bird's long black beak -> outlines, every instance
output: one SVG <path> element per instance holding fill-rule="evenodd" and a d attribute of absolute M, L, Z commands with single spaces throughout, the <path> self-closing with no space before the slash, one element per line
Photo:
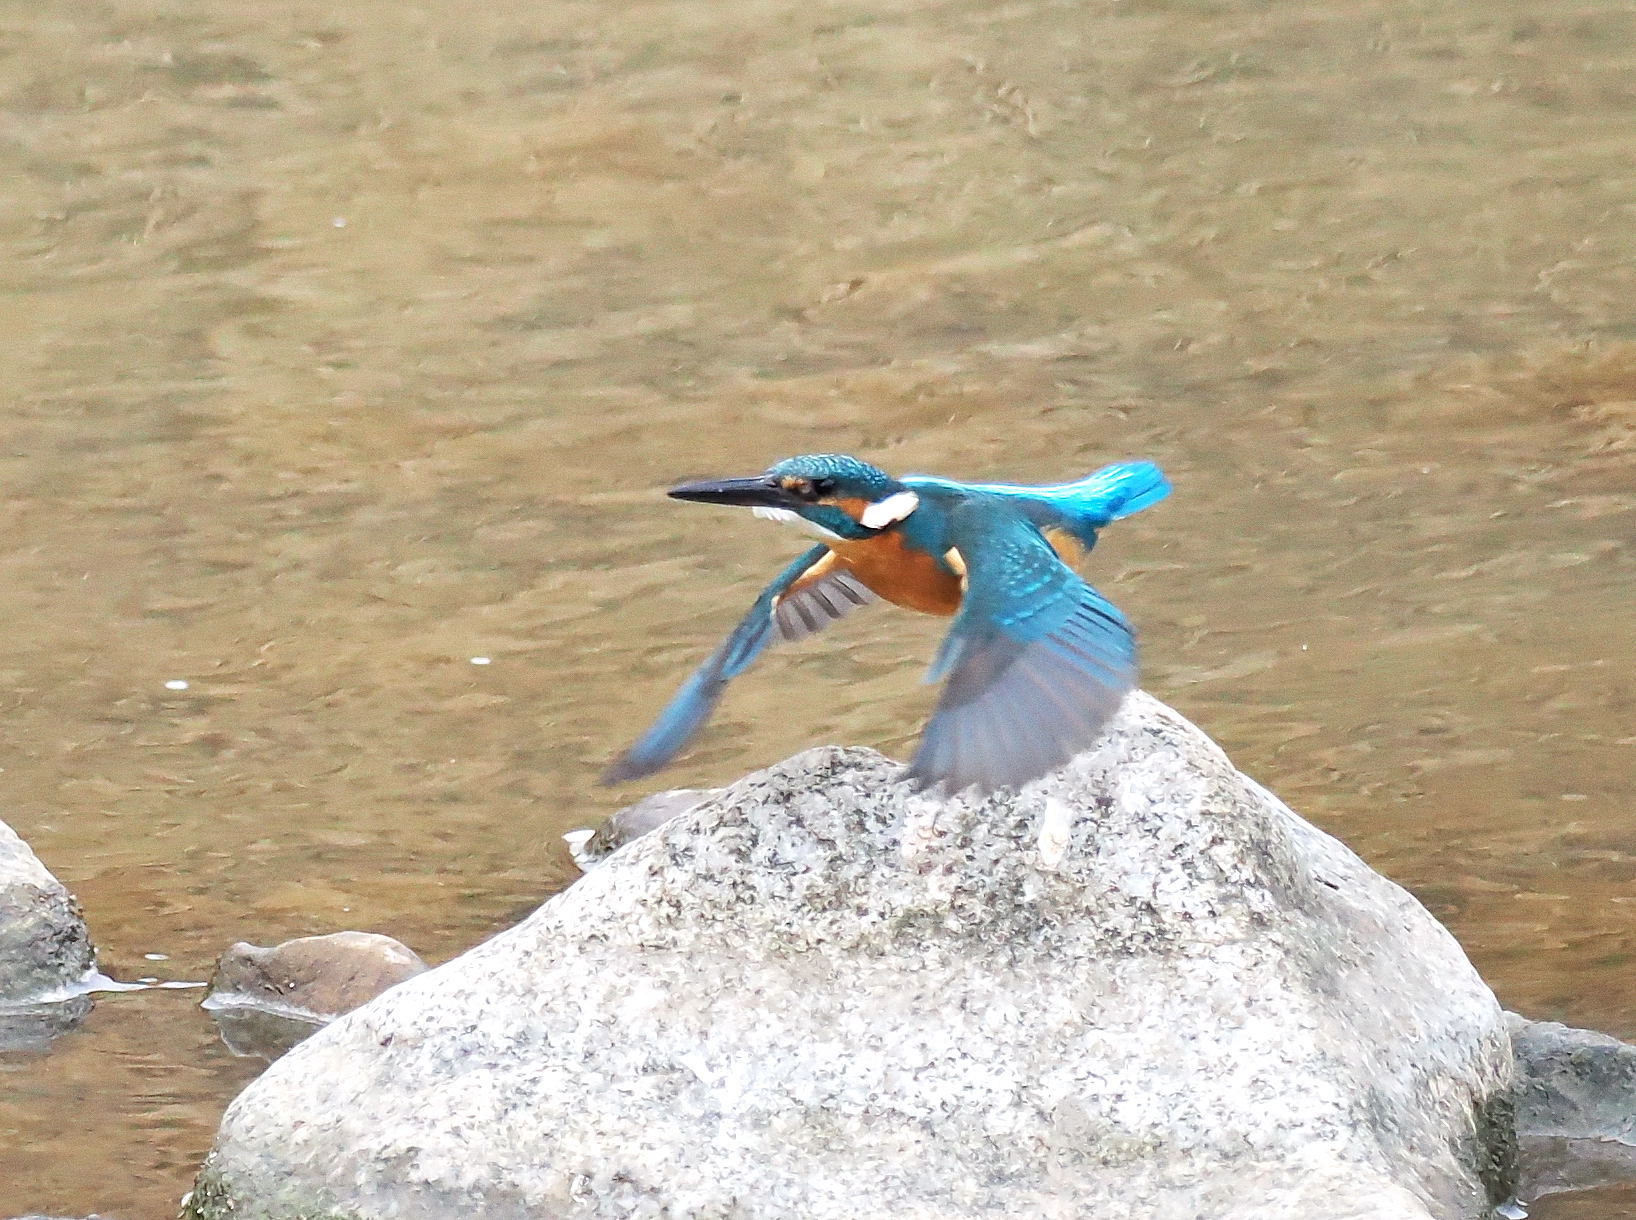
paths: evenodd
<path fill-rule="evenodd" d="M 790 507 L 796 502 L 775 479 L 767 476 L 701 481 L 680 485 L 667 492 L 671 498 L 712 504 L 759 507 Z"/>

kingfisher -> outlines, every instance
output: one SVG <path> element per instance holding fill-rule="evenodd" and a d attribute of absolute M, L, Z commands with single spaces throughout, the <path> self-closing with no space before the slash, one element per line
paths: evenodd
<path fill-rule="evenodd" d="M 878 600 L 952 619 L 925 680 L 947 680 L 907 772 L 913 787 L 951 793 L 1016 789 L 1055 770 L 1092 745 L 1137 679 L 1134 631 L 1120 612 L 1072 569 L 1094 547 L 1101 527 L 1163 500 L 1171 488 L 1158 466 L 1148 461 L 1115 462 L 1076 482 L 1039 486 L 969 483 L 918 475 L 897 478 L 850 455 L 818 454 L 787 458 L 758 476 L 687 483 L 668 491 L 677 500 L 752 508 L 756 516 L 794 525 L 819 540 L 775 576 L 727 638 L 685 682 L 651 727 L 601 778 L 606 785 L 642 777 L 663 768 L 707 721 L 728 681 L 746 670 L 775 638 L 798 641 Z"/>

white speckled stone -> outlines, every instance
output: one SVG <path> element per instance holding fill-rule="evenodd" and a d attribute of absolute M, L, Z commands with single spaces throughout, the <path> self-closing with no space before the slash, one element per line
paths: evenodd
<path fill-rule="evenodd" d="M 1023 795 L 974 807 L 906 796 L 895 765 L 866 750 L 816 750 L 754 775 L 626 847 L 519 926 L 340 1019 L 276 1064 L 229 1108 L 192 1205 L 201 1217 L 665 1217 L 671 1220 L 951 1220 L 956 1217 L 1097 1217 L 1101 1220 L 1476 1220 L 1508 1189 L 1511 1155 L 1504 1106 L 1513 1066 L 1501 1010 L 1452 939 L 1412 898 L 1239 774 L 1211 742 L 1165 706 L 1134 695 L 1097 750 Z"/>
<path fill-rule="evenodd" d="M 37 858 L 25 842 L 0 821 L 0 1003 L 22 1003 L 81 984 L 95 962 L 88 931 L 74 898 Z"/>

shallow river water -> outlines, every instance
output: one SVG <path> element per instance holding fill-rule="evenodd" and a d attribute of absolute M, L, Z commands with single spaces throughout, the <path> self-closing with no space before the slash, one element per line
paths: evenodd
<path fill-rule="evenodd" d="M 769 526 L 660 497 L 682 477 L 751 472 L 793 451 L 850 450 L 898 471 L 1053 482 L 1127 455 L 1161 460 L 1176 494 L 1106 535 L 1090 574 L 1142 627 L 1148 688 L 1199 722 L 1249 772 L 1422 898 L 1455 932 L 1508 1007 L 1636 1038 L 1636 550 L 1636 9 L 1602 0 L 1074 0 L 734 0 L 351 3 L 61 0 L 0 10 L 0 353 L 8 378 L 0 419 L 0 698 L 6 714 L 0 811 L 81 899 L 110 974 L 201 982 L 226 945 L 353 927 L 390 933 L 440 961 L 513 921 L 575 875 L 558 835 L 644 792 L 598 790 L 593 780 L 797 544 Z M 171 1216 L 227 1102 L 259 1065 L 227 1054 L 192 990 L 113 994 L 49 1053 L 0 1056 L 0 1212 Z M 919 679 L 940 625 L 883 609 L 768 659 L 730 694 L 714 729 L 664 784 L 716 783 L 820 741 L 908 749 L 930 700 Z M 1636 1194 L 1613 1189 L 1540 1202 L 1534 1216 L 1599 1220 L 1636 1214 Z"/>

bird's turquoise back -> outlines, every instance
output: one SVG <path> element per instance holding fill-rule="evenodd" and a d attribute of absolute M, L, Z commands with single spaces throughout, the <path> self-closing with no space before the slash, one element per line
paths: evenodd
<path fill-rule="evenodd" d="M 1094 545 L 1099 528 L 1162 501 L 1172 488 L 1159 467 L 1150 461 L 1113 463 L 1076 482 L 1055 485 L 971 484 L 925 476 L 908 476 L 902 480 L 909 488 L 950 494 L 977 493 L 995 496 L 1017 504 L 1028 519 L 1040 528 L 1063 528 L 1088 549 Z"/>

